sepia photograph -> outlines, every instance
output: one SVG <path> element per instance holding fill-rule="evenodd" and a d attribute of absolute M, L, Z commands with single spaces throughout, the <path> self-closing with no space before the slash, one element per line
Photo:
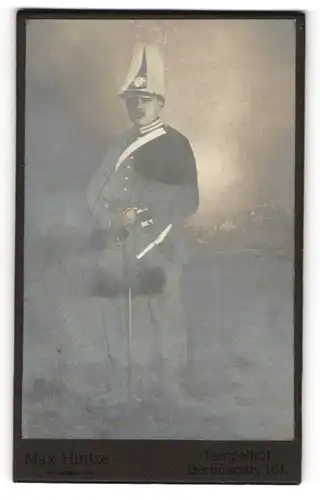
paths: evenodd
<path fill-rule="evenodd" d="M 297 18 L 201 18 L 165 16 L 74 17 L 62 16 L 29 16 L 25 21 L 23 159 L 23 289 L 21 355 L 21 436 L 23 440 L 172 440 L 221 441 L 293 441 L 295 437 L 295 342 L 296 132 Z"/>

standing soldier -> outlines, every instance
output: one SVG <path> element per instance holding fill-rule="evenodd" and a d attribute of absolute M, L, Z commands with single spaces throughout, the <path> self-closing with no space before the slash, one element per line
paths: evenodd
<path fill-rule="evenodd" d="M 180 296 L 180 278 L 182 266 L 186 258 L 186 248 L 183 241 L 182 226 L 184 219 L 196 211 L 198 204 L 197 172 L 193 152 L 186 137 L 173 128 L 163 123 L 159 116 L 165 101 L 163 62 L 156 46 L 137 44 L 128 74 L 120 94 L 126 105 L 129 117 L 133 124 L 132 128 L 117 138 L 108 152 L 102 166 L 93 179 L 88 189 L 88 201 L 98 229 L 103 231 L 103 246 L 97 266 L 99 286 L 99 295 L 105 298 L 103 310 L 106 333 L 108 340 L 110 371 L 110 404 L 128 400 L 128 395 L 133 403 L 163 401 L 176 405 L 181 395 L 181 383 L 185 374 L 187 338 L 183 309 Z"/>

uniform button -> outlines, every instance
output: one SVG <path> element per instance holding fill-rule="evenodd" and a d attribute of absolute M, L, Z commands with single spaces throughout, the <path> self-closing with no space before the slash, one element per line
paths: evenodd
<path fill-rule="evenodd" d="M 130 169 L 131 167 L 131 165 L 127 165 L 127 168 Z"/>
<path fill-rule="evenodd" d="M 127 191 L 129 189 L 125 188 L 124 187 L 124 191 Z"/>
<path fill-rule="evenodd" d="M 128 180 L 128 177 L 123 178 L 126 180 Z"/>
<path fill-rule="evenodd" d="M 130 159 L 133 160 L 135 158 L 132 156 L 130 156 Z"/>

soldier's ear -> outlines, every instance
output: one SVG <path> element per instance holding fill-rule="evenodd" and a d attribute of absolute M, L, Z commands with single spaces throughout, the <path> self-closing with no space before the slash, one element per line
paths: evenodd
<path fill-rule="evenodd" d="M 161 96 L 159 96 L 158 99 L 160 109 L 162 109 L 164 106 L 164 102 L 165 104 L 164 98 Z"/>

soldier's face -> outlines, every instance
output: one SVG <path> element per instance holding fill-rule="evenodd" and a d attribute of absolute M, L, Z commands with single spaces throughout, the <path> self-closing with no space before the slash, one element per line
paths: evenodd
<path fill-rule="evenodd" d="M 130 120 L 134 123 L 141 126 L 146 125 L 153 121 L 158 117 L 163 106 L 163 102 L 156 96 L 149 96 L 131 96 L 126 98 L 126 104 Z"/>

